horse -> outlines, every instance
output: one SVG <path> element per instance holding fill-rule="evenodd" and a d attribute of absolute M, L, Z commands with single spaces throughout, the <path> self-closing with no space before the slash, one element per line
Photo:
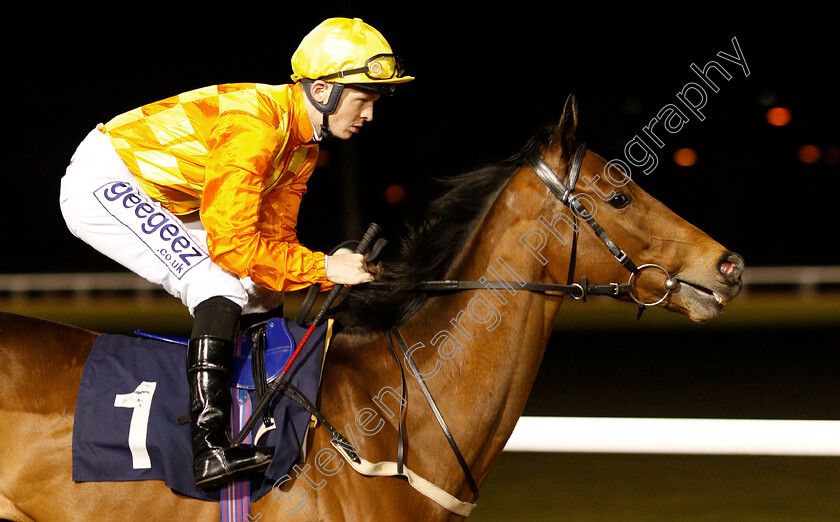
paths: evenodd
<path fill-rule="evenodd" d="M 643 191 L 627 174 L 575 141 L 579 110 L 574 96 L 569 96 L 557 125 L 534 138 L 512 159 L 451 178 L 441 196 L 430 204 L 426 220 L 406 233 L 398 249 L 379 259 L 377 282 L 352 288 L 338 306 L 339 329 L 332 339 L 324 369 L 318 403 L 319 410 L 367 463 L 398 463 L 399 472 L 369 476 L 358 471 L 323 424 L 312 429 L 306 442 L 306 458 L 251 507 L 251 519 L 308 521 L 385 519 L 392 520 L 462 520 L 467 516 L 522 413 L 561 306 L 565 299 L 604 294 L 640 309 L 656 305 L 700 323 L 713 320 L 740 291 L 744 261 Z M 74 483 L 71 477 L 71 447 L 76 393 L 86 358 L 99 333 L 3 312 L 0 325 L 0 518 L 8 520 L 218 520 L 218 504 L 176 495 L 161 482 Z"/>

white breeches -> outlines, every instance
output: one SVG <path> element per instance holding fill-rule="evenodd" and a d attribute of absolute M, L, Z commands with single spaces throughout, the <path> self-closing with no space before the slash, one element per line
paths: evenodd
<path fill-rule="evenodd" d="M 210 297 L 219 296 L 226 297 L 243 308 L 243 313 L 266 312 L 283 303 L 283 294 L 263 288 L 247 278 L 241 278 L 211 262 L 206 245 L 207 234 L 199 218 L 181 220 L 148 197 L 111 145 L 109 140 L 100 130 L 92 130 L 79 146 L 61 182 L 60 203 L 63 216 L 71 232 L 90 246 L 153 283 L 157 284 L 184 303 L 192 314 L 197 305 Z"/>

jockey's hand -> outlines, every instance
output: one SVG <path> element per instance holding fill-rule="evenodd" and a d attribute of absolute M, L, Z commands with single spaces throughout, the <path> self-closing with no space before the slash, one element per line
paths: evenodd
<path fill-rule="evenodd" d="M 326 271 L 327 279 L 335 284 L 352 285 L 373 281 L 373 275 L 368 272 L 364 255 L 353 253 L 342 253 L 340 251 L 334 255 L 327 256 L 327 264 Z"/>

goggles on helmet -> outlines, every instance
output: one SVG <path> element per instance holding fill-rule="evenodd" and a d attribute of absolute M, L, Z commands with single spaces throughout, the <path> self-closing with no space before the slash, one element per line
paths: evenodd
<path fill-rule="evenodd" d="M 400 77 L 404 72 L 402 60 L 397 56 L 393 54 L 378 54 L 368 59 L 362 67 L 341 71 L 323 76 L 316 79 L 321 80 L 330 80 L 347 76 L 363 73 L 370 79 L 376 81 L 382 81 L 389 80 Z"/>

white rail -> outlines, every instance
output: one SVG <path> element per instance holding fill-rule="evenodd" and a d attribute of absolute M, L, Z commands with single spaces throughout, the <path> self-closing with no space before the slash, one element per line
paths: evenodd
<path fill-rule="evenodd" d="M 12 294 L 27 293 L 73 292 L 110 291 L 151 291 L 158 290 L 157 286 L 132 273 L 50 273 L 46 274 L 0 274 L 0 292 L 7 292 Z"/>
<path fill-rule="evenodd" d="M 517 452 L 554 452 L 749 455 L 806 456 L 840 456 L 840 421 L 826 420 L 763 420 L 727 419 L 626 418 L 547 417 L 521 417 L 504 451 Z"/>
<path fill-rule="evenodd" d="M 675 419 L 644 418 L 521 417 L 504 451 L 517 452 L 571 452 L 782 455 L 840 456 L 840 421 L 824 420 Z M 127 291 L 145 295 L 159 290 L 156 286 L 131 273 L 67 273 L 63 274 L 0 274 L 0 293 L 22 298 L 39 293 L 68 292 L 78 296 L 97 291 Z M 807 294 L 815 292 L 819 285 L 840 285 L 840 266 L 804 267 L 750 267 L 743 276 L 746 289 L 756 286 L 792 286 Z"/>
<path fill-rule="evenodd" d="M 36 274 L 0 274 L 0 292 L 17 296 L 42 293 L 84 293 L 102 291 L 154 292 L 160 289 L 134 273 L 58 273 Z M 816 292 L 820 285 L 840 285 L 840 266 L 781 266 L 777 267 L 748 267 L 743 276 L 746 291 L 759 287 L 794 287 L 799 293 L 810 294 Z"/>
<path fill-rule="evenodd" d="M 753 288 L 761 286 L 768 287 L 793 286 L 800 294 L 813 295 L 818 291 L 819 285 L 840 285 L 840 266 L 779 266 L 777 267 L 748 267 L 743 274 L 744 289 L 748 291 Z"/>

